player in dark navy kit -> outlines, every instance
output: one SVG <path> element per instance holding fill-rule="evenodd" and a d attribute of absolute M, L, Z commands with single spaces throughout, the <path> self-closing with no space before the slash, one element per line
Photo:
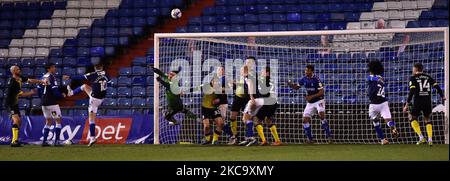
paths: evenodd
<path fill-rule="evenodd" d="M 9 113 L 12 121 L 12 136 L 11 147 L 20 147 L 21 145 L 19 141 L 19 130 L 21 122 L 20 113 L 18 102 L 19 97 L 23 97 L 30 96 L 36 93 L 34 89 L 29 92 L 24 92 L 21 90 L 22 84 L 26 82 L 34 84 L 44 84 L 47 82 L 40 80 L 34 79 L 30 79 L 21 75 L 21 71 L 19 67 L 15 65 L 10 67 L 10 71 L 13 76 L 8 80 L 5 100 L 4 104 L 5 108 Z"/>
<path fill-rule="evenodd" d="M 380 117 L 382 117 L 390 128 L 394 138 L 398 138 L 398 132 L 395 126 L 395 122 L 392 119 L 388 101 L 385 95 L 384 80 L 382 76 L 384 69 L 383 65 L 378 61 L 370 61 L 367 66 L 370 74 L 368 78 L 368 96 L 370 101 L 369 110 L 369 117 L 373 124 L 376 131 L 377 135 L 380 140 L 382 145 L 389 144 L 388 140 L 384 136 L 384 134 L 380 122 Z"/>
<path fill-rule="evenodd" d="M 65 98 L 66 94 L 60 92 L 59 88 L 57 79 L 56 81 L 55 75 L 57 70 L 55 64 L 49 63 L 45 65 L 47 73 L 43 75 L 42 80 L 46 82 L 46 85 L 38 86 L 41 97 L 42 110 L 46 121 L 43 132 L 43 140 L 42 145 L 43 147 L 50 146 L 47 142 L 47 138 L 49 134 L 50 128 L 53 123 L 53 119 L 56 122 L 54 130 L 54 134 L 55 140 L 53 143 L 54 146 L 63 146 L 59 142 L 60 134 L 62 126 L 61 123 L 61 111 L 58 103 L 56 102 L 60 99 Z"/>
<path fill-rule="evenodd" d="M 411 124 L 412 127 L 419 137 L 418 145 L 423 144 L 427 142 L 422 134 L 418 121 L 418 117 L 422 114 L 424 118 L 425 122 L 428 139 L 428 145 L 432 147 L 432 126 L 430 118 L 432 111 L 432 92 L 432 88 L 436 88 L 437 93 L 441 96 L 443 104 L 446 99 L 442 90 L 436 81 L 431 77 L 423 72 L 423 65 L 420 63 L 416 63 L 413 67 L 413 75 L 409 81 L 409 86 L 410 90 L 408 95 L 407 102 L 403 109 L 404 113 L 409 111 Z M 409 107 L 412 103 L 411 110 L 409 110 Z"/>
<path fill-rule="evenodd" d="M 66 80 L 70 79 L 77 80 L 87 80 L 90 82 L 91 86 L 85 84 L 73 90 L 69 86 L 67 87 L 68 91 L 68 95 L 66 96 L 71 96 L 79 93 L 83 91 L 90 97 L 88 110 L 89 116 L 89 126 L 90 134 L 88 146 L 91 146 L 96 143 L 95 130 L 95 123 L 96 115 L 98 108 L 102 103 L 106 95 L 106 91 L 108 83 L 110 83 L 110 80 L 103 69 L 103 64 L 98 64 L 94 66 L 95 70 L 94 72 L 88 73 L 83 76 L 78 76 L 70 77 L 66 75 L 62 77 Z"/>
<path fill-rule="evenodd" d="M 321 120 L 322 127 L 328 139 L 328 143 L 332 143 L 332 138 L 331 133 L 328 122 L 325 118 L 325 107 L 324 92 L 324 88 L 322 83 L 318 76 L 314 74 L 314 65 L 307 65 L 305 71 L 305 75 L 298 83 L 294 83 L 289 79 L 288 84 L 292 89 L 298 90 L 302 86 L 304 86 L 307 92 L 307 96 L 304 98 L 307 100 L 307 104 L 304 110 L 303 117 L 303 125 L 305 133 L 308 139 L 306 143 L 313 143 L 313 138 L 311 130 L 310 122 L 311 118 L 314 114 L 317 111 Z"/>

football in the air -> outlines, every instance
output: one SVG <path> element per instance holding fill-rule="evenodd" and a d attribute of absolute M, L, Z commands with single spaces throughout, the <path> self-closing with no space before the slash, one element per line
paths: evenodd
<path fill-rule="evenodd" d="M 182 14 L 181 10 L 177 8 L 173 9 L 172 9 L 171 13 L 171 17 L 174 19 L 178 19 L 181 18 Z"/>

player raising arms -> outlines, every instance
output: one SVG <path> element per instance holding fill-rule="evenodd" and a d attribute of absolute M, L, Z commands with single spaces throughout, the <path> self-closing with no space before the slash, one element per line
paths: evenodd
<path fill-rule="evenodd" d="M 44 117 L 46 121 L 43 132 L 43 139 L 42 146 L 44 147 L 51 146 L 47 143 L 47 139 L 50 129 L 50 127 L 53 123 L 54 119 L 56 123 L 54 130 L 55 141 L 53 143 L 54 146 L 63 146 L 59 142 L 60 134 L 62 126 L 61 123 L 61 111 L 59 106 L 57 100 L 67 96 L 59 91 L 58 83 L 55 76 L 57 70 L 55 64 L 49 63 L 44 66 L 48 73 L 43 75 L 42 79 L 48 83 L 43 86 L 39 86 L 39 88 L 41 95 L 42 109 Z"/>
<path fill-rule="evenodd" d="M 13 76 L 8 80 L 7 87 L 6 95 L 4 105 L 6 109 L 9 113 L 12 121 L 12 138 L 11 147 L 19 147 L 22 145 L 19 141 L 19 130 L 21 122 L 20 113 L 18 102 L 19 96 L 22 97 L 30 96 L 36 93 L 34 89 L 29 92 L 25 92 L 21 91 L 22 83 L 26 82 L 34 84 L 45 84 L 46 82 L 42 80 L 30 79 L 21 75 L 21 71 L 19 67 L 15 65 L 10 67 L 10 71 Z"/>
<path fill-rule="evenodd" d="M 253 70 L 255 66 L 255 61 L 256 61 L 255 57 L 249 56 L 251 57 L 247 57 L 245 61 L 243 66 L 240 71 L 240 77 L 239 81 L 235 83 L 236 90 L 235 91 L 235 95 L 234 95 L 232 104 L 231 109 L 230 119 L 229 119 L 231 126 L 231 131 L 233 136 L 230 137 L 230 140 L 228 144 L 233 145 L 237 143 L 236 137 L 237 133 L 237 117 L 240 111 L 242 111 L 245 107 L 249 100 L 248 89 L 246 81 L 249 75 L 249 73 L 253 72 Z M 243 71 L 245 67 L 246 71 Z"/>
<path fill-rule="evenodd" d="M 70 77 L 66 75 L 62 76 L 64 80 L 72 79 L 73 80 L 88 80 L 92 86 L 85 84 L 73 90 L 67 85 L 68 92 L 68 96 L 75 95 L 84 91 L 89 97 L 89 104 L 88 108 L 89 120 L 89 128 L 90 134 L 88 146 L 91 146 L 97 142 L 96 137 L 95 130 L 96 132 L 95 123 L 96 115 L 98 108 L 102 103 L 106 95 L 107 85 L 110 81 L 104 70 L 103 64 L 99 63 L 94 66 L 95 71 L 81 76 L 74 76 Z"/>
<path fill-rule="evenodd" d="M 402 110 L 405 112 L 410 112 L 411 126 L 416 133 L 419 137 L 417 144 L 422 144 L 426 142 L 425 138 L 422 134 L 418 121 L 418 117 L 422 114 L 424 118 L 426 127 L 426 131 L 428 136 L 428 145 L 432 147 L 432 124 L 430 118 L 432 112 L 431 91 L 433 86 L 441 97 L 443 102 L 445 102 L 446 98 L 444 95 L 442 90 L 436 81 L 431 77 L 423 72 L 423 66 L 420 62 L 413 65 L 412 75 L 413 74 L 409 81 L 409 86 L 410 90 L 408 95 L 407 102 Z M 408 109 L 411 104 L 411 110 Z"/>
<path fill-rule="evenodd" d="M 173 84 L 177 83 L 176 78 L 177 74 L 181 71 L 179 70 L 174 70 L 170 71 L 168 75 L 167 75 L 160 70 L 154 67 L 150 67 L 154 70 L 152 71 L 158 75 L 160 75 L 156 78 L 158 82 L 160 82 L 165 88 L 165 92 L 168 104 L 168 108 L 167 113 L 166 113 L 164 118 L 168 121 L 170 125 L 175 125 L 179 124 L 177 120 L 174 117 L 174 115 L 180 112 L 184 113 L 187 117 L 194 119 L 197 119 L 197 116 L 193 113 L 184 107 L 181 98 L 181 93 L 179 94 L 175 94 L 171 88 L 172 84 Z"/>
<path fill-rule="evenodd" d="M 219 137 L 222 133 L 224 122 L 223 117 L 222 119 L 221 113 L 218 106 L 220 102 L 220 100 L 218 96 L 214 91 L 214 87 L 219 85 L 219 79 L 215 78 L 210 82 L 210 86 L 204 86 L 204 95 L 202 101 L 202 117 L 203 121 L 204 131 L 205 138 L 202 144 L 204 145 L 209 144 L 216 144 L 218 143 L 218 139 Z M 213 138 L 211 142 L 211 123 L 214 119 L 216 126 L 213 134 Z"/>
<path fill-rule="evenodd" d="M 306 143 L 313 143 L 313 138 L 310 123 L 311 118 L 316 110 L 319 114 L 319 117 L 321 120 L 322 127 L 326 134 L 328 141 L 328 143 L 332 143 L 331 133 L 328 122 L 325 118 L 325 106 L 324 93 L 324 89 L 323 85 L 318 76 L 314 75 L 314 65 L 307 65 L 305 71 L 305 76 L 301 79 L 300 79 L 299 83 L 294 83 L 289 79 L 288 84 L 292 89 L 298 90 L 302 86 L 306 87 L 307 95 L 305 98 L 307 102 L 303 115 L 303 125 L 305 133 L 308 139 Z"/>
<path fill-rule="evenodd" d="M 380 120 L 379 121 L 380 115 L 384 119 L 391 131 L 394 138 L 398 138 L 398 132 L 395 126 L 395 122 L 391 118 L 391 113 L 389 108 L 389 104 L 385 96 L 384 85 L 384 80 L 382 76 L 384 69 L 383 65 L 378 61 L 370 61 L 367 66 L 370 74 L 368 78 L 368 96 L 370 101 L 369 110 L 369 117 L 373 124 L 376 131 L 378 137 L 381 141 L 381 144 L 384 145 L 389 143 L 387 139 L 385 139 L 383 131 L 381 127 Z"/>
<path fill-rule="evenodd" d="M 275 93 L 275 88 L 273 83 L 270 78 L 270 69 L 271 68 L 267 67 L 261 71 L 261 76 L 259 80 L 258 87 L 260 93 L 260 97 L 264 99 L 264 104 L 261 108 L 256 115 L 258 122 L 256 128 L 258 134 L 262 141 L 260 145 L 263 146 L 268 144 L 265 137 L 264 133 L 264 129 L 262 125 L 264 121 L 271 132 L 274 139 L 274 142 L 270 145 L 277 146 L 282 145 L 277 131 L 276 126 L 273 122 L 273 117 L 275 114 L 278 107 L 277 100 Z M 260 86 L 264 84 L 266 86 Z"/>

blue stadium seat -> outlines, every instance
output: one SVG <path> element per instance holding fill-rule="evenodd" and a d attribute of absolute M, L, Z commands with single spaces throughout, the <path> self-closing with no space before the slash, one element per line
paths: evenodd
<path fill-rule="evenodd" d="M 420 19 L 433 19 L 434 17 L 434 12 L 432 11 L 423 11 L 420 15 Z"/>
<path fill-rule="evenodd" d="M 152 26 L 156 25 L 158 21 L 158 19 L 154 17 L 147 17 L 146 22 L 147 20 L 147 25 Z"/>
<path fill-rule="evenodd" d="M 131 68 L 129 67 L 123 67 L 119 69 L 119 75 L 131 75 L 132 71 L 131 73 Z"/>
<path fill-rule="evenodd" d="M 188 28 L 188 32 L 201 32 L 202 30 L 201 26 L 189 26 Z"/>
<path fill-rule="evenodd" d="M 77 48 L 71 47 L 64 47 L 63 50 L 63 55 L 66 56 L 76 56 L 77 54 Z"/>
<path fill-rule="evenodd" d="M 259 23 L 272 23 L 273 19 L 272 21 L 272 14 L 259 14 L 258 17 Z"/>
<path fill-rule="evenodd" d="M 230 27 L 230 31 L 233 32 L 244 32 L 245 31 L 245 27 L 242 25 L 233 25 Z"/>
<path fill-rule="evenodd" d="M 135 57 L 132 64 L 135 65 L 145 66 L 146 64 L 146 57 Z"/>
<path fill-rule="evenodd" d="M 241 6 L 228 6 L 228 8 L 227 8 L 229 13 L 232 14 L 243 14 L 244 12 L 244 8 Z"/>
<path fill-rule="evenodd" d="M 102 104 L 106 106 L 116 106 L 117 104 L 116 99 L 112 98 L 105 98 Z"/>
<path fill-rule="evenodd" d="M 135 106 L 146 106 L 145 99 L 141 98 L 134 97 L 133 99 L 132 97 L 132 105 Z"/>
<path fill-rule="evenodd" d="M 216 6 L 215 9 L 215 13 L 218 15 L 223 15 L 228 14 L 228 11 L 226 6 Z"/>
<path fill-rule="evenodd" d="M 116 37 L 106 37 L 105 40 L 105 45 L 110 46 L 115 46 L 119 45 L 119 39 Z M 116 34 L 115 36 L 117 36 Z"/>
<path fill-rule="evenodd" d="M 119 87 L 117 90 L 117 96 L 124 97 L 129 97 L 133 94 L 131 94 L 131 89 L 128 87 Z"/>
<path fill-rule="evenodd" d="M 189 24 L 192 25 L 201 25 L 202 23 L 202 17 L 198 16 L 194 16 L 196 17 L 191 17 L 189 20 Z"/>
<path fill-rule="evenodd" d="M 76 106 L 88 106 L 89 104 L 89 100 L 87 99 L 83 99 L 79 100 L 76 100 L 75 103 Z"/>
<path fill-rule="evenodd" d="M 113 97 L 117 96 L 117 90 L 115 88 L 111 87 L 107 87 L 106 94 L 107 97 Z"/>
<path fill-rule="evenodd" d="M 106 54 L 105 53 L 104 47 L 92 47 L 90 50 L 91 57 L 92 56 L 102 57 Z"/>
<path fill-rule="evenodd" d="M 118 85 L 118 79 L 114 77 L 115 78 L 110 78 L 110 82 L 109 85 L 113 87 L 119 86 Z"/>
<path fill-rule="evenodd" d="M 203 16 L 210 16 L 215 15 L 215 8 L 213 7 L 208 7 L 204 9 L 202 13 Z"/>
<path fill-rule="evenodd" d="M 259 13 L 261 14 L 266 13 L 270 13 L 272 12 L 271 8 L 272 6 L 265 4 L 259 4 L 261 5 L 257 5 L 258 14 Z"/>
<path fill-rule="evenodd" d="M 146 91 L 144 87 L 133 87 L 132 90 L 132 96 L 135 97 L 142 97 L 146 95 Z"/>
<path fill-rule="evenodd" d="M 49 63 L 52 63 L 58 66 L 61 66 L 63 62 L 62 60 L 64 59 L 61 58 L 53 57 L 49 59 Z"/>
<path fill-rule="evenodd" d="M 63 67 L 62 69 L 62 73 L 63 75 L 67 75 L 72 76 L 76 74 L 76 69 L 71 67 Z"/>
<path fill-rule="evenodd" d="M 122 27 L 128 27 L 132 26 L 133 22 L 131 18 L 123 17 L 122 16 L 119 20 L 119 25 Z"/>
<path fill-rule="evenodd" d="M 216 17 L 214 16 L 203 16 L 202 19 L 202 23 L 206 25 L 211 25 L 216 23 Z"/>
<path fill-rule="evenodd" d="M 296 23 L 297 23 L 302 21 L 302 16 L 298 13 L 291 13 L 287 15 L 287 22 Z"/>
<path fill-rule="evenodd" d="M 22 61 L 22 65 L 26 67 L 34 67 L 36 63 L 34 59 L 30 58 L 23 58 Z"/>
<path fill-rule="evenodd" d="M 90 54 L 90 49 L 86 47 L 79 47 L 77 51 L 77 56 L 89 56 Z"/>
<path fill-rule="evenodd" d="M 142 86 L 146 84 L 145 79 L 143 77 L 139 76 L 134 76 L 132 79 L 132 85 L 138 85 Z"/>
<path fill-rule="evenodd" d="M 179 27 L 176 29 L 176 33 L 186 33 L 187 32 L 187 28 L 185 27 Z"/>
<path fill-rule="evenodd" d="M 245 27 L 245 31 L 250 32 L 255 32 L 259 31 L 258 26 L 259 25 L 250 24 L 246 24 Z"/>
<path fill-rule="evenodd" d="M 316 29 L 316 24 L 314 23 L 305 23 L 304 25 L 303 23 L 303 27 L 302 30 L 309 31 L 317 30 Z"/>
<path fill-rule="evenodd" d="M 118 98 L 117 105 L 120 106 L 124 106 L 126 107 L 131 106 L 131 99 L 127 98 Z"/>
<path fill-rule="evenodd" d="M 272 24 L 260 24 L 259 27 L 259 31 L 273 31 L 273 29 Z"/>
<path fill-rule="evenodd" d="M 34 72 L 33 74 L 33 69 L 32 69 L 28 67 L 25 67 L 21 69 L 22 76 L 23 75 L 27 77 L 33 76 Z"/>
<path fill-rule="evenodd" d="M 320 13 L 322 14 L 318 14 L 317 17 L 317 22 L 328 22 L 330 19 L 330 14 L 328 13 Z"/>
<path fill-rule="evenodd" d="M 203 32 L 217 32 L 216 27 L 217 26 L 209 25 L 204 25 L 202 29 Z"/>
<path fill-rule="evenodd" d="M 217 16 L 216 19 L 216 24 L 229 24 L 231 20 L 231 17 L 227 16 Z"/>
<path fill-rule="evenodd" d="M 7 84 L 5 79 L 4 78 L 0 78 L 0 87 L 5 87 L 6 85 Z"/>
<path fill-rule="evenodd" d="M 114 116 L 119 115 L 119 114 L 117 109 L 106 109 L 106 114 L 110 116 Z"/>
<path fill-rule="evenodd" d="M 131 79 L 131 78 L 123 76 L 121 76 L 117 79 L 117 83 L 119 86 L 123 86 L 130 85 Z"/>
<path fill-rule="evenodd" d="M 301 16 L 301 21 L 304 22 L 315 22 L 316 20 L 316 15 L 312 13 L 302 13 Z"/>
<path fill-rule="evenodd" d="M 132 69 L 132 74 L 135 75 L 145 75 L 146 73 L 146 67 L 140 66 L 133 66 Z"/>
<path fill-rule="evenodd" d="M 273 30 L 276 31 L 287 31 L 288 29 L 286 24 L 274 24 L 273 26 Z"/>
<path fill-rule="evenodd" d="M 6 73 L 7 71 L 3 68 L 0 67 L 0 77 L 6 77 Z"/>
<path fill-rule="evenodd" d="M 288 24 L 287 26 L 287 30 L 290 31 L 301 31 L 302 30 L 302 26 L 299 24 Z"/>
<path fill-rule="evenodd" d="M 234 24 L 239 24 L 244 23 L 244 17 L 240 15 L 231 15 L 230 18 L 230 22 Z"/>
<path fill-rule="evenodd" d="M 104 28 L 95 27 L 93 28 L 92 29 L 92 37 L 104 37 L 104 32 L 105 32 Z"/>
<path fill-rule="evenodd" d="M 244 14 L 243 20 L 244 18 L 245 23 L 257 23 L 258 21 L 258 16 L 257 16 L 253 14 Z"/>
<path fill-rule="evenodd" d="M 272 21 L 275 22 L 279 23 L 280 22 L 286 22 L 286 15 L 284 14 L 272 14 Z"/>

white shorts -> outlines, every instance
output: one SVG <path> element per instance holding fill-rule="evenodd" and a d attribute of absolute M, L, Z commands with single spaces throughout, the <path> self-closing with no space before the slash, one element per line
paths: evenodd
<path fill-rule="evenodd" d="M 227 114 L 228 104 L 220 104 L 222 105 L 218 105 L 220 106 L 218 107 L 222 118 L 225 120 L 226 120 L 227 116 Z"/>
<path fill-rule="evenodd" d="M 52 118 L 54 119 L 61 118 L 61 111 L 59 105 L 53 105 L 49 106 L 42 106 L 42 108 L 43 114 L 46 119 Z"/>
<path fill-rule="evenodd" d="M 324 99 L 323 99 L 313 103 L 307 103 L 303 113 L 303 117 L 312 117 L 315 113 L 316 112 L 325 112 L 325 103 Z"/>
<path fill-rule="evenodd" d="M 379 117 L 380 116 L 384 119 L 391 119 L 391 113 L 389 107 L 388 101 L 386 101 L 380 104 L 370 104 L 369 107 L 369 115 L 370 119 L 375 119 Z"/>
<path fill-rule="evenodd" d="M 103 100 L 104 99 L 101 99 L 95 98 L 91 96 L 92 91 L 90 92 L 88 92 L 88 96 L 90 97 L 89 102 L 88 113 L 93 112 L 93 113 L 97 113 L 98 109 L 98 107 L 102 104 Z"/>
<path fill-rule="evenodd" d="M 244 113 L 249 114 L 252 116 L 256 116 L 256 115 L 261 108 L 264 104 L 264 99 L 262 98 L 256 98 L 255 101 L 256 106 L 254 110 L 251 110 L 250 107 L 250 100 L 246 105 L 246 106 L 244 110 Z"/>

